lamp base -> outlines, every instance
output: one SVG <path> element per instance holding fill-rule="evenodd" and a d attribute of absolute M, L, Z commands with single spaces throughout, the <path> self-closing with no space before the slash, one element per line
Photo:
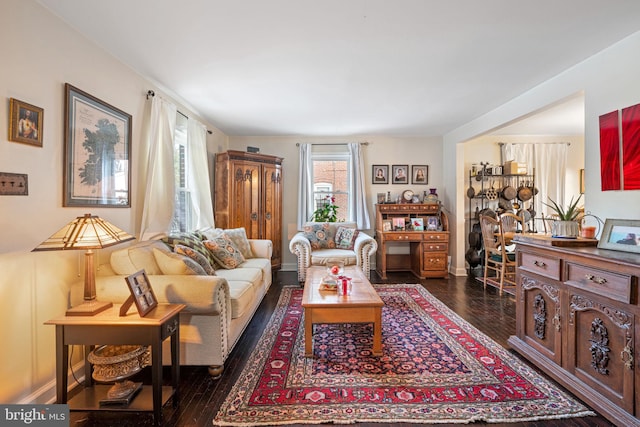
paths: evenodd
<path fill-rule="evenodd" d="M 114 303 L 110 302 L 102 302 L 94 300 L 85 302 L 77 306 L 71 308 L 66 311 L 66 316 L 91 316 L 95 315 L 112 307 Z"/>

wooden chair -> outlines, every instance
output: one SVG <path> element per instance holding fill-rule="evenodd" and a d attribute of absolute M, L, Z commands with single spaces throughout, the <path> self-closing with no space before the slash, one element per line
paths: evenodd
<path fill-rule="evenodd" d="M 525 222 L 523 218 L 513 213 L 508 212 L 500 215 L 499 219 L 502 225 L 503 232 L 505 243 L 507 246 L 511 245 L 511 242 L 515 234 L 525 232 Z"/>
<path fill-rule="evenodd" d="M 481 214 L 480 219 L 484 249 L 484 284 L 485 290 L 488 283 L 498 287 L 501 296 L 505 286 L 515 286 L 515 253 L 507 252 L 505 242 L 502 221 Z M 490 276 L 490 270 L 494 275 Z"/>

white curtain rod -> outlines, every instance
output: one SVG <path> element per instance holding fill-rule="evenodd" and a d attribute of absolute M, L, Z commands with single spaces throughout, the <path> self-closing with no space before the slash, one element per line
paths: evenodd
<path fill-rule="evenodd" d="M 329 145 L 347 145 L 347 143 L 310 143 L 310 145 L 316 145 L 320 146 Z M 358 144 L 368 146 L 369 144 L 369 142 L 361 142 Z M 296 146 L 300 147 L 300 143 L 296 143 Z"/>

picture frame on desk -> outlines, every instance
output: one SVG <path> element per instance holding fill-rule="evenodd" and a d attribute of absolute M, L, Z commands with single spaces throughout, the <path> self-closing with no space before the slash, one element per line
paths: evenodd
<path fill-rule="evenodd" d="M 625 252 L 640 253 L 640 220 L 606 219 L 602 234 L 597 246 L 599 249 L 608 249 Z"/>
<path fill-rule="evenodd" d="M 393 230 L 392 221 L 393 220 L 382 220 L 382 231 L 385 232 L 391 231 Z"/>
<path fill-rule="evenodd" d="M 411 221 L 413 228 L 414 231 L 424 231 L 424 223 L 423 218 L 411 218 Z"/>
<path fill-rule="evenodd" d="M 439 220 L 437 216 L 429 216 L 427 219 L 426 230 L 429 231 L 438 231 L 439 227 Z"/>
<path fill-rule="evenodd" d="M 405 218 L 403 217 L 395 217 L 397 218 L 393 218 L 393 231 L 405 231 Z"/>

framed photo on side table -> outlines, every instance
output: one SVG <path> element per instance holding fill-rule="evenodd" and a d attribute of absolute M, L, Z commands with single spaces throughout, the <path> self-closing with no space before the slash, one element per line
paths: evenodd
<path fill-rule="evenodd" d="M 66 83 L 65 87 L 64 158 L 64 190 L 63 207 L 131 207 L 131 139 L 132 119 L 130 115 Z"/>
<path fill-rule="evenodd" d="M 608 249 L 625 252 L 640 253 L 640 220 L 606 219 L 602 234 L 597 247 L 603 249 Z"/>
<path fill-rule="evenodd" d="M 10 141 L 24 143 L 40 147 L 43 147 L 43 121 L 44 109 L 18 100 L 10 97 L 9 139 Z"/>
<path fill-rule="evenodd" d="M 143 317 L 159 305 L 147 276 L 145 270 L 143 269 L 125 278 L 130 291 L 131 295 L 122 306 L 120 310 L 120 316 L 124 316 L 134 302 L 140 316 Z"/>

